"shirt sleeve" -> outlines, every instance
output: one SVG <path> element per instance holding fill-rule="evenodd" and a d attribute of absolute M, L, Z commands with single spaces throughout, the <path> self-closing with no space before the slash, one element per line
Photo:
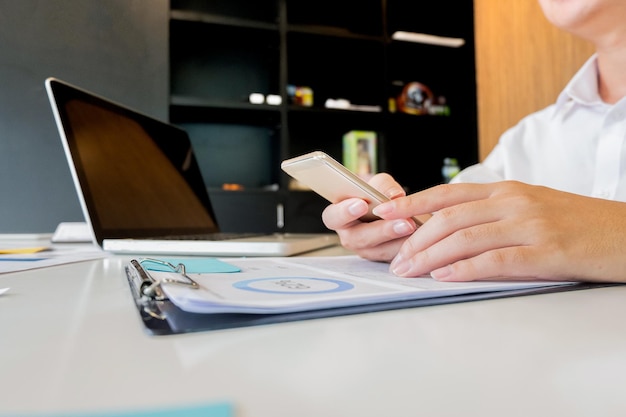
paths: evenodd
<path fill-rule="evenodd" d="M 455 176 L 449 183 L 490 183 L 504 180 L 504 178 L 494 171 L 482 163 L 478 163 L 464 169 Z"/>
<path fill-rule="evenodd" d="M 454 183 L 488 183 L 502 181 L 506 180 L 505 167 L 506 152 L 510 152 L 505 145 L 507 138 L 511 141 L 518 131 L 517 126 L 507 130 L 500 138 L 498 142 L 482 163 L 472 165 L 464 169 L 449 182 Z"/>

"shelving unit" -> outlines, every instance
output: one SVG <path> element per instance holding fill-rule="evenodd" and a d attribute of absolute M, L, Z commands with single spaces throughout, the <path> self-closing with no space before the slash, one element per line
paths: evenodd
<path fill-rule="evenodd" d="M 440 183 L 442 158 L 455 156 L 463 167 L 477 161 L 477 133 L 472 0 L 422 3 L 405 0 L 319 0 L 313 3 L 294 0 L 172 0 L 170 31 L 170 120 L 189 131 L 220 222 L 227 231 L 275 231 L 304 232 L 325 231 L 319 215 L 327 203 L 313 193 L 289 190 L 290 179 L 280 169 L 280 160 L 313 150 L 321 149 L 342 160 L 342 136 L 350 130 L 372 130 L 378 133 L 378 169 L 390 172 L 411 192 Z M 401 86 L 411 82 L 424 83 L 437 95 L 445 96 L 450 116 L 410 115 L 393 111 L 388 102 Z M 456 48 L 392 40 L 396 30 L 463 39 L 464 44 Z M 291 103 L 286 91 L 289 85 L 310 87 L 313 92 L 313 106 L 307 107 Z M 373 111 L 330 109 L 323 106 L 327 99 L 344 99 Z M 248 99 L 251 93 L 280 95 L 281 105 L 251 104 Z M 224 191 L 223 184 L 237 184 L 241 191 Z"/>

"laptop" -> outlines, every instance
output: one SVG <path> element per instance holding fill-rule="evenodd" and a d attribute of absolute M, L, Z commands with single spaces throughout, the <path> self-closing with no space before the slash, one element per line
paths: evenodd
<path fill-rule="evenodd" d="M 55 78 L 49 78 L 44 82 L 82 209 L 94 242 L 106 251 L 122 254 L 167 254 L 221 256 L 288 256 L 338 244 L 338 238 L 334 233 L 270 234 L 257 235 L 221 233 L 207 190 L 188 135 L 183 129 L 155 119 L 81 88 Z"/>

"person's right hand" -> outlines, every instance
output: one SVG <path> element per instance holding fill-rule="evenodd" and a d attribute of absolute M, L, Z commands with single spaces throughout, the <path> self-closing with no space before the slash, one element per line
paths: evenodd
<path fill-rule="evenodd" d="M 357 198 L 349 198 L 338 203 L 329 205 L 322 213 L 322 220 L 329 229 L 336 231 L 343 246 L 364 258 L 375 261 L 384 261 L 389 262 L 394 258 L 402 244 L 416 229 L 416 223 L 410 219 L 380 220 L 369 222 L 364 222 L 358 219 L 368 212 L 368 205 L 364 200 Z M 382 173 L 374 176 L 368 183 L 389 198 L 393 199 L 407 195 L 402 187 L 388 174 Z"/>

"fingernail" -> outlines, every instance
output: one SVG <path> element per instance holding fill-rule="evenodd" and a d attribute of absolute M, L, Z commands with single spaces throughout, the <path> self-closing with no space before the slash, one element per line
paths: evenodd
<path fill-rule="evenodd" d="M 437 269 L 431 272 L 430 276 L 434 279 L 442 281 L 446 281 L 446 279 L 452 275 L 452 269 L 450 265 L 447 265 L 447 266 Z"/>
<path fill-rule="evenodd" d="M 384 203 L 379 205 L 374 208 L 372 212 L 376 215 L 380 217 L 393 211 L 393 203 L 389 202 L 391 203 Z"/>
<path fill-rule="evenodd" d="M 351 215 L 356 216 L 360 216 L 366 213 L 367 211 L 367 204 L 363 201 L 358 201 L 348 206 L 348 211 Z"/>
<path fill-rule="evenodd" d="M 396 234 L 400 236 L 403 236 L 408 234 L 412 232 L 413 228 L 410 224 L 410 223 L 405 220 L 398 220 L 393 223 L 393 229 Z"/>
<path fill-rule="evenodd" d="M 403 195 L 404 195 L 404 190 L 401 188 L 397 188 L 393 187 L 395 188 L 391 188 L 386 192 L 386 196 L 391 199 L 398 196 Z"/>
<path fill-rule="evenodd" d="M 404 259 L 402 255 L 398 254 L 394 259 L 391 264 L 390 267 L 391 271 L 396 275 L 401 276 L 408 272 L 410 268 L 410 266 L 409 262 Z"/>

